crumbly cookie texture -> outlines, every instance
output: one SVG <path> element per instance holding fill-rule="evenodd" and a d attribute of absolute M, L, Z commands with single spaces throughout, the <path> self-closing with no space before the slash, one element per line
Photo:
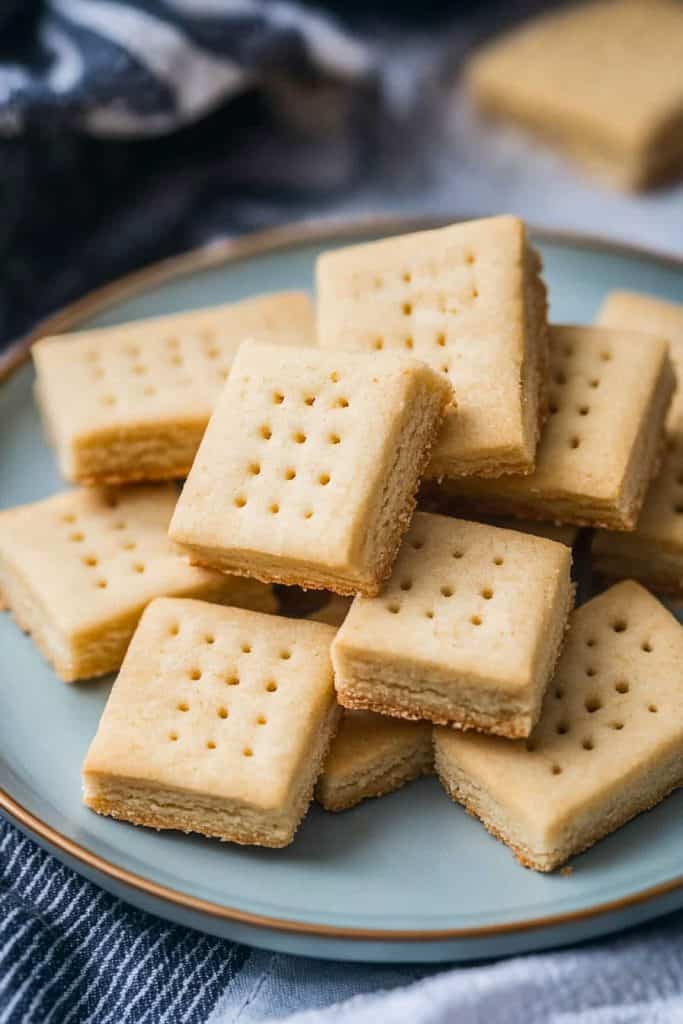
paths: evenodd
<path fill-rule="evenodd" d="M 667 415 L 675 387 L 675 377 L 667 340 L 658 336 L 645 345 L 640 332 L 604 327 L 555 326 L 551 328 L 550 418 L 541 437 L 535 473 L 525 477 L 506 477 L 493 482 L 471 478 L 443 481 L 444 490 L 464 508 L 483 514 L 509 515 L 622 530 L 634 530 L 649 483 L 659 470 Z"/>
<path fill-rule="evenodd" d="M 34 344 L 32 352 L 37 376 L 36 394 L 49 438 L 55 446 L 61 472 L 67 480 L 91 485 L 186 477 L 216 401 L 227 378 L 237 347 L 247 336 L 279 344 L 314 344 L 313 308 L 306 293 L 286 292 L 258 296 L 228 305 L 180 313 L 111 327 L 46 338 Z"/>
<path fill-rule="evenodd" d="M 83 765 L 84 802 L 96 812 L 157 829 L 178 829 L 238 843 L 278 847 L 289 844 L 311 801 L 314 786 L 338 722 L 329 650 L 334 628 L 325 625 L 183 599 L 158 599 L 148 607 L 136 632 Z"/>
<path fill-rule="evenodd" d="M 382 796 L 396 790 L 408 782 L 433 770 L 432 725 L 427 722 L 408 722 L 367 712 L 345 710 L 336 736 L 332 744 L 316 788 L 316 798 L 326 810 L 337 811 L 348 809 L 369 798 Z"/>
<path fill-rule="evenodd" d="M 435 730 L 435 765 L 446 791 L 481 821 L 491 833 L 509 845 L 522 864 L 540 871 L 551 871 L 659 801 L 683 783 L 683 734 L 681 665 L 683 661 L 683 629 L 664 607 L 640 585 L 630 581 L 618 584 L 575 611 L 566 647 L 546 696 L 542 717 L 529 740 L 512 743 L 489 737 L 460 734 L 441 728 Z"/>
<path fill-rule="evenodd" d="M 382 580 L 388 575 L 413 512 L 418 483 L 453 393 L 448 382 L 424 364 L 396 354 L 364 355 L 261 345 L 249 342 L 241 347 L 173 516 L 170 534 L 195 563 L 272 582 L 327 589 L 341 594 L 376 593 Z"/>
<path fill-rule="evenodd" d="M 606 0 L 578 5 L 533 20 L 474 53 L 464 73 L 474 99 L 485 111 L 517 122 L 561 148 L 584 165 L 621 188 L 644 189 L 679 173 L 683 168 L 683 83 L 680 72 L 680 41 L 683 36 L 683 11 L 677 0 Z"/>
<path fill-rule="evenodd" d="M 277 610 L 272 589 L 257 581 L 232 578 L 189 565 L 170 542 L 166 533 L 178 493 L 173 485 L 161 484 L 117 489 L 75 489 L 35 503 L 0 512 L 0 590 L 19 627 L 30 634 L 37 647 L 65 682 L 102 675 L 119 667 L 144 607 L 154 598 L 165 595 L 197 597 L 265 611 Z"/>
<path fill-rule="evenodd" d="M 672 404 L 668 420 L 667 442 L 660 472 L 649 487 L 635 531 L 627 535 L 608 531 L 596 532 L 591 546 L 594 568 L 609 579 L 634 578 L 655 590 L 683 597 L 683 392 L 679 385 Z M 648 333 L 643 335 L 643 345 L 654 335 L 665 337 L 669 341 L 672 359 L 678 380 L 683 379 L 683 306 L 650 296 L 627 292 L 612 292 L 606 298 L 598 318 L 599 323 L 616 328 L 628 326 Z"/>
<path fill-rule="evenodd" d="M 338 699 L 343 706 L 416 720 L 423 719 L 464 729 L 475 729 L 510 737 L 528 736 L 539 715 L 543 696 L 560 650 L 574 593 L 570 580 L 571 552 L 565 545 L 521 533 L 425 513 L 417 513 L 389 581 L 377 598 L 356 598 L 335 639 L 332 650 Z"/>
<path fill-rule="evenodd" d="M 388 350 L 411 353 L 455 383 L 459 412 L 447 417 L 427 471 L 433 477 L 475 474 L 494 477 L 508 473 L 527 473 L 533 469 L 539 428 L 546 415 L 547 342 L 546 293 L 540 274 L 540 259 L 528 241 L 523 221 L 509 215 L 459 224 L 323 253 L 317 266 L 319 343 L 326 348 L 374 353 Z"/>

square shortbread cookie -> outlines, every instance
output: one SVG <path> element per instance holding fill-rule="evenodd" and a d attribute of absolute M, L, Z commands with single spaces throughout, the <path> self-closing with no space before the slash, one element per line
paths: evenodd
<path fill-rule="evenodd" d="M 450 795 L 483 821 L 489 831 L 509 845 L 523 865 L 549 872 L 657 802 L 683 783 L 683 629 L 658 601 L 636 583 L 624 581 L 575 611 L 566 646 L 546 698 L 542 717 L 529 740 L 511 743 L 488 737 L 458 734 L 448 729 L 435 729 L 436 770 Z"/>
<path fill-rule="evenodd" d="M 402 721 L 367 712 L 345 710 L 336 736 L 332 744 L 316 788 L 316 799 L 328 811 L 341 811 L 354 806 L 367 798 L 382 796 L 396 790 L 410 781 L 433 770 L 432 723 Z"/>
<path fill-rule="evenodd" d="M 377 357 L 312 349 L 277 348 L 246 342 L 240 349 L 173 516 L 170 536 L 189 552 L 193 562 L 260 579 L 344 593 L 377 593 L 381 580 L 388 575 L 415 505 L 414 493 L 452 392 L 448 382 L 422 363 L 390 353 Z"/>
<path fill-rule="evenodd" d="M 560 651 L 574 592 L 570 580 L 571 553 L 565 545 L 517 532 L 425 513 L 417 513 L 388 583 L 378 598 L 356 598 L 332 646 L 337 696 L 342 705 L 412 719 L 425 719 L 466 729 L 473 728 L 510 737 L 528 736 L 540 712 L 543 694 Z"/>
<path fill-rule="evenodd" d="M 551 373 L 550 416 L 539 445 L 536 471 L 527 477 L 507 477 L 494 481 L 463 479 L 444 481 L 444 489 L 461 503 L 460 508 L 476 509 L 481 514 L 512 515 L 623 530 L 634 530 L 649 482 L 659 467 L 666 417 L 676 383 L 666 341 L 657 337 L 644 345 L 642 333 L 598 327 L 551 327 Z"/>
<path fill-rule="evenodd" d="M 635 531 L 627 536 L 603 530 L 595 534 L 592 547 L 594 567 L 609 578 L 636 578 L 654 589 L 683 597 L 683 390 L 679 384 L 669 415 L 667 447 L 660 472 L 650 486 Z M 626 326 L 666 338 L 669 342 L 672 359 L 679 383 L 683 378 L 683 307 L 651 296 L 625 292 L 613 292 L 607 296 L 598 318 L 598 323 L 617 328 Z"/>
<path fill-rule="evenodd" d="M 561 147 L 593 170 L 602 173 L 622 188 L 644 188 L 680 171 L 683 166 L 683 78 L 680 65 L 683 34 L 683 10 L 676 0 L 609 0 L 605 2 L 585 3 L 532 21 L 473 54 L 465 75 L 475 100 L 488 112 L 515 120 Z"/>
<path fill-rule="evenodd" d="M 88 484 L 104 484 L 185 477 L 239 345 L 248 336 L 281 344 L 312 345 L 314 336 L 313 310 L 307 295 L 293 292 L 259 296 L 236 303 L 44 339 L 35 344 L 32 350 L 37 376 L 36 393 L 47 431 L 56 447 L 61 472 L 68 480 Z"/>
<path fill-rule="evenodd" d="M 457 414 L 447 418 L 427 472 L 430 476 L 493 475 L 528 472 L 533 469 L 540 422 L 546 417 L 547 336 L 545 287 L 539 275 L 540 259 L 528 242 L 523 222 L 514 217 L 502 216 L 384 240 L 322 254 L 317 269 L 319 343 L 324 347 L 371 352 L 383 349 L 411 352 L 453 382 L 458 402 Z"/>
<path fill-rule="evenodd" d="M 84 801 L 92 810 L 140 825 L 197 833 L 239 843 L 279 847 L 289 844 L 311 801 L 313 789 L 338 721 L 329 652 L 333 627 L 188 600 L 158 599 L 148 607 L 135 634 L 83 765 Z"/>
<path fill-rule="evenodd" d="M 40 651 L 63 680 L 72 681 L 111 672 L 119 667 L 143 609 L 153 598 L 164 595 L 200 597 L 266 611 L 277 609 L 271 588 L 252 580 L 242 580 L 190 566 L 169 541 L 166 531 L 178 496 L 174 485 L 150 485 L 113 490 L 77 489 L 41 501 L 0 512 L 0 590 L 19 627 L 30 634 Z"/>

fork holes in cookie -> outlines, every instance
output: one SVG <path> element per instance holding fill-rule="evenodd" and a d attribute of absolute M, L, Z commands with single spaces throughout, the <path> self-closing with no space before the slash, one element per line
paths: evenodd
<path fill-rule="evenodd" d="M 408 579 L 404 579 L 399 583 L 401 591 L 409 591 L 412 587 L 412 580 Z"/>
<path fill-rule="evenodd" d="M 560 687 L 557 687 L 554 692 L 554 697 L 558 700 L 562 700 L 564 696 L 564 689 Z"/>
<path fill-rule="evenodd" d="M 275 392 L 273 395 L 273 400 L 274 404 L 278 405 L 283 404 L 284 400 L 284 395 L 280 392 Z"/>
<path fill-rule="evenodd" d="M 597 697 L 588 697 L 585 702 L 585 708 L 588 713 L 593 713 L 599 710 L 602 706 L 601 700 Z"/>
<path fill-rule="evenodd" d="M 256 476 L 260 475 L 261 469 L 260 463 L 253 462 L 248 465 L 248 470 L 251 475 Z"/>
<path fill-rule="evenodd" d="M 624 723 L 620 721 L 614 721 L 609 723 L 609 728 L 616 731 L 621 731 L 624 727 Z"/>
<path fill-rule="evenodd" d="M 252 646 L 247 643 L 243 643 L 241 646 L 241 652 L 246 654 L 251 653 L 252 648 L 250 647 Z"/>
<path fill-rule="evenodd" d="M 311 395 L 307 395 L 304 400 L 306 406 L 311 407 L 315 404 L 316 399 L 315 396 Z"/>
<path fill-rule="evenodd" d="M 135 541 L 131 540 L 124 540 L 121 544 L 122 549 L 127 550 L 134 550 L 137 545 Z"/>
<path fill-rule="evenodd" d="M 306 439 L 306 435 L 302 431 L 298 431 L 293 434 L 293 439 L 295 443 L 300 444 L 305 443 Z"/>
<path fill-rule="evenodd" d="M 414 550 L 418 550 L 422 549 L 424 545 L 424 541 L 420 539 L 416 539 L 411 542 L 411 546 Z"/>
<path fill-rule="evenodd" d="M 206 744 L 206 748 L 209 750 L 215 750 L 216 748 L 216 744 L 213 740 L 209 740 Z"/>
<path fill-rule="evenodd" d="M 551 773 L 556 776 L 561 774 L 562 773 L 562 769 L 560 765 L 558 764 L 553 764 L 551 767 Z"/>
<path fill-rule="evenodd" d="M 589 677 L 594 677 L 597 673 L 597 669 L 593 666 L 587 666 L 585 669 L 585 674 Z"/>
<path fill-rule="evenodd" d="M 341 439 L 336 433 L 331 433 L 328 438 L 330 444 L 336 445 L 340 443 Z"/>
<path fill-rule="evenodd" d="M 589 414 L 590 408 L 589 406 L 584 404 L 579 406 L 577 410 L 580 416 L 585 416 Z"/>
<path fill-rule="evenodd" d="M 240 509 L 245 507 L 247 503 L 247 498 L 243 495 L 239 495 L 235 497 L 234 502 L 234 506 Z"/>
<path fill-rule="evenodd" d="M 259 725 L 264 725 L 267 723 L 267 719 L 265 715 L 261 714 L 259 714 L 256 719 L 256 723 Z"/>
<path fill-rule="evenodd" d="M 594 748 L 594 741 L 590 738 L 585 738 L 582 742 L 582 749 L 588 751 L 592 751 Z"/>
<path fill-rule="evenodd" d="M 653 649 L 651 643 L 648 641 L 644 641 L 641 645 L 641 650 L 646 653 L 651 653 Z"/>
<path fill-rule="evenodd" d="M 493 559 L 493 564 L 497 566 L 502 566 L 504 562 L 504 559 L 500 556 L 498 556 Z"/>
<path fill-rule="evenodd" d="M 231 686 L 235 686 L 239 685 L 240 680 L 236 673 L 232 672 L 227 675 L 226 680 L 226 685 Z"/>
<path fill-rule="evenodd" d="M 482 624 L 482 619 L 481 617 L 477 615 L 473 615 L 470 619 L 471 624 L 475 626 L 481 626 Z"/>
<path fill-rule="evenodd" d="M 83 564 L 89 567 L 97 566 L 99 560 L 95 556 L 89 555 L 83 557 L 82 560 Z"/>
<path fill-rule="evenodd" d="M 400 606 L 397 602 L 392 602 L 387 605 L 387 610 L 392 614 L 398 614 L 400 610 Z"/>
<path fill-rule="evenodd" d="M 253 751 L 251 747 L 245 747 L 242 752 L 244 757 L 245 757 L 249 758 L 253 756 Z"/>
<path fill-rule="evenodd" d="M 452 587 L 448 586 L 441 586 L 440 591 L 441 595 L 445 598 L 450 598 L 454 592 Z"/>
<path fill-rule="evenodd" d="M 376 338 L 373 343 L 374 350 L 380 351 L 383 349 L 384 345 L 383 339 L 379 338 Z"/>
<path fill-rule="evenodd" d="M 265 440 L 270 440 L 272 436 L 272 430 L 270 426 L 265 424 L 260 427 L 260 436 Z"/>
<path fill-rule="evenodd" d="M 212 634 L 207 634 L 204 638 L 204 642 L 208 645 L 213 645 L 215 642 L 215 636 Z"/>
<path fill-rule="evenodd" d="M 651 713 L 657 713 L 658 711 L 658 706 L 652 703 L 648 705 L 648 711 Z"/>
<path fill-rule="evenodd" d="M 589 381 L 589 386 L 593 389 L 597 389 L 599 386 L 600 382 L 598 378 L 591 378 Z"/>
<path fill-rule="evenodd" d="M 108 585 L 106 580 L 104 579 L 99 579 L 96 583 L 97 588 L 102 589 L 106 589 Z"/>
<path fill-rule="evenodd" d="M 570 730 L 569 724 L 563 721 L 558 723 L 556 727 L 556 733 L 559 735 L 566 735 Z"/>
<path fill-rule="evenodd" d="M 269 512 L 274 515 L 279 514 L 280 510 L 279 503 L 274 502 L 269 505 Z"/>
<path fill-rule="evenodd" d="M 575 435 L 575 436 L 571 437 L 569 443 L 569 447 L 574 450 L 579 448 L 581 442 L 579 437 Z"/>
<path fill-rule="evenodd" d="M 290 467 L 285 470 L 284 477 L 286 481 L 290 481 L 295 479 L 297 474 L 293 468 Z"/>
<path fill-rule="evenodd" d="M 291 660 L 291 650 L 287 649 L 283 649 L 279 654 L 279 658 L 282 660 Z"/>
<path fill-rule="evenodd" d="M 412 303 L 408 302 L 404 302 L 402 305 L 402 311 L 405 316 L 408 316 L 412 314 L 413 308 Z"/>
<path fill-rule="evenodd" d="M 327 486 L 330 482 L 330 475 L 327 473 L 321 473 L 318 478 L 318 483 L 322 486 Z"/>
<path fill-rule="evenodd" d="M 201 670 L 197 668 L 192 668 L 189 673 L 189 676 L 192 681 L 198 681 L 202 678 L 202 674 Z"/>
<path fill-rule="evenodd" d="M 266 683 L 265 690 L 270 693 L 276 692 L 278 688 L 277 683 L 273 680 L 271 680 Z"/>
<path fill-rule="evenodd" d="M 73 542 L 78 543 L 82 542 L 85 538 L 83 533 L 79 531 L 76 531 L 70 534 L 69 540 Z"/>
<path fill-rule="evenodd" d="M 493 596 L 493 590 L 488 587 L 484 587 L 481 592 L 481 596 L 486 600 L 491 600 Z"/>
<path fill-rule="evenodd" d="M 177 741 L 179 737 L 178 738 L 178 733 L 174 731 L 170 731 L 168 735 L 168 739 L 173 742 Z"/>
<path fill-rule="evenodd" d="M 603 350 L 600 354 L 600 358 L 602 362 L 607 362 L 611 361 L 612 357 L 612 353 L 608 350 Z"/>
<path fill-rule="evenodd" d="M 615 685 L 615 691 L 620 694 L 625 694 L 629 692 L 630 688 L 629 683 L 625 681 L 618 681 Z"/>
<path fill-rule="evenodd" d="M 229 713 L 227 708 L 224 706 L 220 706 L 217 710 L 217 715 L 219 718 L 224 720 L 228 718 Z"/>
<path fill-rule="evenodd" d="M 182 701 L 177 704 L 177 710 L 184 713 L 189 711 L 189 705 L 186 701 Z"/>
<path fill-rule="evenodd" d="M 627 622 L 623 619 L 616 619 L 612 624 L 612 628 L 614 632 L 619 633 L 625 632 L 627 628 Z"/>
<path fill-rule="evenodd" d="M 442 348 L 446 346 L 446 337 L 444 333 L 439 333 L 436 338 L 436 344 Z"/>
<path fill-rule="evenodd" d="M 172 624 L 169 628 L 169 635 L 174 636 L 174 637 L 179 635 L 180 630 L 178 624 Z"/>
<path fill-rule="evenodd" d="M 340 408 L 349 408 L 349 400 L 345 397 L 342 396 L 336 400 L 335 405 Z"/>
<path fill-rule="evenodd" d="M 336 383 L 340 382 L 340 374 L 335 371 L 330 374 L 330 378 L 331 382 Z"/>
<path fill-rule="evenodd" d="M 144 564 L 140 562 L 133 563 L 132 569 L 135 573 L 140 574 L 144 573 L 145 569 Z"/>

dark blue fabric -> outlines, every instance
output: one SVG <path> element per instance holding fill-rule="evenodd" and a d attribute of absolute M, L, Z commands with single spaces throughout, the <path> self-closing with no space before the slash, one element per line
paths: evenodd
<path fill-rule="evenodd" d="M 242 968 L 250 952 L 244 947 L 171 925 L 124 904 L 64 867 L 10 824 L 0 818 L 0 1023 L 5 1024 L 126 1024 L 165 1024 L 205 1022 L 216 1000 Z"/>

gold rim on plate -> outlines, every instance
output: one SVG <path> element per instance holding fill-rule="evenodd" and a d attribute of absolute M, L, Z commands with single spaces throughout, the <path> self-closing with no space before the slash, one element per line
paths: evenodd
<path fill-rule="evenodd" d="M 463 219 L 457 216 L 407 217 L 389 216 L 347 221 L 305 221 L 239 237 L 222 239 L 131 273 L 89 293 L 38 323 L 36 327 L 13 343 L 0 359 L 0 384 L 28 359 L 32 343 L 42 336 L 69 330 L 94 314 L 151 288 L 202 270 L 285 249 L 340 239 L 352 240 L 366 236 L 422 230 Z M 624 897 L 574 911 L 494 925 L 452 929 L 376 929 L 317 924 L 255 914 L 182 893 L 118 866 L 68 838 L 26 809 L 0 786 L 0 809 L 29 832 L 77 862 L 143 894 L 197 913 L 259 928 L 325 938 L 370 941 L 436 941 L 488 937 L 567 924 L 622 910 L 683 888 L 683 875 Z M 599 237 L 563 231 L 547 231 L 530 227 L 531 234 L 542 242 L 562 244 L 645 259 L 683 272 L 683 259 Z"/>

